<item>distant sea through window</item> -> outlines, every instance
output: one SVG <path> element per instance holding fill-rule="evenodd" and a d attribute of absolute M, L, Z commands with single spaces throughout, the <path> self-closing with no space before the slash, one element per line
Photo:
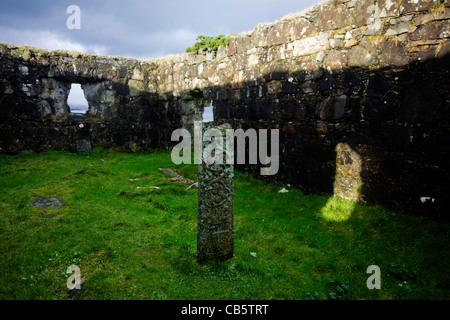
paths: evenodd
<path fill-rule="evenodd" d="M 76 83 L 72 83 L 67 102 L 69 106 L 71 114 L 72 113 L 83 114 L 87 112 L 88 110 L 88 103 L 84 95 L 84 92 L 80 84 Z"/>

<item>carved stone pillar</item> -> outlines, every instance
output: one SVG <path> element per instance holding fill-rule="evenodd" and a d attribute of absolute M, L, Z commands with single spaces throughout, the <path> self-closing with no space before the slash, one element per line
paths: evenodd
<path fill-rule="evenodd" d="M 216 138 L 215 142 L 215 153 L 223 153 L 223 165 L 216 162 L 209 164 L 205 161 L 205 151 L 212 150 L 212 144 L 208 142 L 202 141 L 202 152 L 203 156 L 198 168 L 198 219 L 197 242 L 197 261 L 200 263 L 206 260 L 212 259 L 219 260 L 225 260 L 233 257 L 234 241 L 234 218 L 233 214 L 234 192 L 234 168 L 233 164 L 227 164 L 225 148 L 226 140 L 226 129 L 232 129 L 229 125 L 214 127 L 203 124 L 203 138 L 207 130 L 214 128 L 216 134 L 220 133 L 223 137 L 222 142 Z"/>

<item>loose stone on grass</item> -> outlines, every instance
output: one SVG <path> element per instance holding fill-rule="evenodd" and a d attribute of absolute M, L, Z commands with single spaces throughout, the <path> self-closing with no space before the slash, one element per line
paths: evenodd
<path fill-rule="evenodd" d="M 41 212 L 45 213 L 41 215 L 38 217 L 45 219 L 51 219 L 56 217 L 59 215 L 52 215 L 44 214 L 49 210 L 54 210 L 60 208 L 65 200 L 64 196 L 57 195 L 53 195 L 49 197 L 40 196 L 36 195 L 33 195 L 33 197 L 32 204 L 34 208 L 39 208 Z"/>
<path fill-rule="evenodd" d="M 169 181 L 180 183 L 193 183 L 195 182 L 191 180 L 186 178 L 170 169 L 166 168 L 159 168 L 159 170 L 160 170 L 172 176 L 173 177 L 166 179 Z"/>
<path fill-rule="evenodd" d="M 65 196 L 53 195 L 49 197 L 46 197 L 34 195 L 33 198 L 34 198 L 33 203 L 33 207 L 39 207 L 43 209 L 56 209 L 60 207 L 63 203 L 65 199 Z"/>

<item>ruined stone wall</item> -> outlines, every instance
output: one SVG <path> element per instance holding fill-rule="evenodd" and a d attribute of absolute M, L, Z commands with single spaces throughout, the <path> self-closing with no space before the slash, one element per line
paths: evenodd
<path fill-rule="evenodd" d="M 162 147 L 170 145 L 171 130 L 182 126 L 190 129 L 195 119 L 200 121 L 203 107 L 213 102 L 216 123 L 228 122 L 235 128 L 280 128 L 280 169 L 278 175 L 269 178 L 298 187 L 308 192 L 322 192 L 372 204 L 379 203 L 392 209 L 439 218 L 443 218 L 450 201 L 446 191 L 450 181 L 448 159 L 450 155 L 449 141 L 450 99 L 449 73 L 450 35 L 450 0 L 337 0 L 325 2 L 304 12 L 286 17 L 275 22 L 259 24 L 253 31 L 232 37 L 229 46 L 195 55 L 186 53 L 161 59 L 144 61 L 110 57 L 99 57 L 63 52 L 52 52 L 4 45 L 0 46 L 1 81 L 0 86 L 0 114 L 1 152 L 16 152 L 30 148 L 39 151 L 58 148 L 74 142 L 84 133 L 95 145 Z M 65 98 L 69 82 L 81 82 L 88 93 L 90 110 L 82 120 L 66 113 Z M 82 121 L 86 124 L 82 129 L 76 121 Z"/>
<path fill-rule="evenodd" d="M 323 192 L 369 203 L 380 203 L 392 209 L 442 218 L 450 202 L 446 190 L 449 185 L 449 151 L 450 90 L 449 83 L 450 25 L 450 1 L 430 0 L 412 1 L 369 0 L 345 1 L 327 1 L 302 13 L 286 17 L 274 23 L 258 25 L 253 31 L 233 37 L 228 47 L 220 47 L 217 52 L 207 52 L 197 55 L 184 54 L 161 62 L 158 77 L 159 92 L 169 104 L 181 105 L 183 123 L 187 128 L 198 116 L 198 109 L 213 101 L 216 122 L 230 122 L 234 128 L 280 128 L 280 172 L 272 178 L 287 183 L 309 192 Z M 197 98 L 184 99 L 183 94 L 201 90 Z"/>
<path fill-rule="evenodd" d="M 178 114 L 165 108 L 160 103 L 155 91 L 154 71 L 158 66 L 153 63 L 118 57 L 105 57 L 88 55 L 75 52 L 41 50 L 36 48 L 0 44 L 0 153 L 14 153 L 26 150 L 38 152 L 48 150 L 77 150 L 77 141 L 83 141 L 94 145 L 111 146 L 135 150 L 145 147 L 155 148 L 167 145 L 172 130 L 170 126 L 178 121 L 170 116 Z M 67 101 L 71 83 L 80 83 L 90 108 L 86 114 L 71 114 Z"/>

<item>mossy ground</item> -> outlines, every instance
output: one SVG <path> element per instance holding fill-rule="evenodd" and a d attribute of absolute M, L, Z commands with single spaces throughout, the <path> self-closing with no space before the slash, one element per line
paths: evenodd
<path fill-rule="evenodd" d="M 61 152 L 0 156 L 0 299 L 68 299 L 67 268 L 71 265 L 79 266 L 84 279 L 83 288 L 71 299 L 359 299 L 450 299 L 449 258 L 449 225 L 392 212 L 380 207 L 370 207 L 320 195 L 307 195 L 288 187 L 289 193 L 278 193 L 282 187 L 265 183 L 241 172 L 235 172 L 235 257 L 227 261 L 196 264 L 197 189 L 185 190 L 189 184 L 167 181 L 171 177 L 157 168 L 168 167 L 196 182 L 197 165 L 174 166 L 167 151 L 137 154 L 121 153 L 98 149 L 91 154 L 80 155 Z M 55 217 L 44 219 L 32 203 L 33 195 L 49 196 L 57 194 L 66 197 L 62 206 L 47 214 Z M 381 270 L 381 290 L 368 290 L 366 268 L 377 264 Z"/>

